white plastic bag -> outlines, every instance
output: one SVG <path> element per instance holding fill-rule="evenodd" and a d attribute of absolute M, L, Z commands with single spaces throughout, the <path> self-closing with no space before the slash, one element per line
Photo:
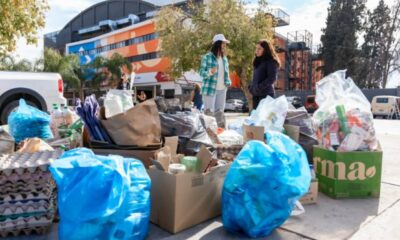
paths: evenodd
<path fill-rule="evenodd" d="M 285 96 L 281 96 L 275 99 L 269 96 L 261 101 L 257 109 L 252 112 L 250 117 L 250 121 L 258 126 L 264 126 L 266 132 L 269 130 L 274 130 L 282 132 L 283 131 L 283 127 L 287 112 L 289 108 L 289 104 Z"/>
<path fill-rule="evenodd" d="M 106 118 L 109 118 L 113 116 L 121 113 L 124 112 L 133 107 L 133 101 L 132 96 L 133 92 L 130 90 L 122 90 L 112 89 L 107 92 L 107 93 L 106 97 L 104 101 L 105 111 Z"/>
<path fill-rule="evenodd" d="M 221 144 L 230 145 L 242 145 L 243 143 L 243 136 L 238 133 L 234 130 L 225 130 L 225 131 L 218 135 L 219 140 L 223 143 Z"/>

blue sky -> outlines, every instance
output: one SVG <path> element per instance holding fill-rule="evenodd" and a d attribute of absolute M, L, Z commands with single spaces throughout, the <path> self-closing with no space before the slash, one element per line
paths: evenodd
<path fill-rule="evenodd" d="M 315 45 L 320 43 L 321 29 L 324 27 L 327 14 L 327 9 L 329 5 L 329 0 L 269 0 L 268 2 L 272 8 L 280 8 L 290 15 L 290 26 L 278 27 L 275 31 L 287 37 L 287 33 L 299 30 L 309 30 L 313 35 L 313 44 Z M 46 25 L 44 29 L 39 32 L 39 41 L 38 46 L 27 46 L 25 40 L 21 39 L 18 43 L 18 48 L 16 54 L 18 58 L 25 58 L 32 60 L 39 58 L 42 54 L 43 50 L 43 34 L 62 29 L 67 22 L 79 13 L 90 6 L 104 0 L 48 0 L 51 9 L 46 15 Z M 367 7 L 371 9 L 375 8 L 380 0 L 367 0 Z M 149 0 L 148 1 L 159 5 L 174 1 L 164 0 Z M 258 0 L 249 0 L 250 4 L 255 4 Z M 393 1 L 391 0 L 385 0 L 390 6 Z M 174 0 L 178 2 L 182 0 Z"/>

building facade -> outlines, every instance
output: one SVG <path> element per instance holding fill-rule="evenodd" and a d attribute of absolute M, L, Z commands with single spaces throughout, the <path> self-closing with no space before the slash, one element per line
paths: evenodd
<path fill-rule="evenodd" d="M 136 86 L 154 84 L 156 88 L 146 89 L 154 92 L 173 87 L 174 83 L 168 82 L 168 78 L 165 73 L 170 66 L 168 58 L 160 57 L 160 42 L 155 27 L 154 16 L 160 7 L 143 0 L 108 0 L 93 5 L 80 13 L 70 21 L 59 31 L 44 35 L 44 46 L 54 48 L 65 54 L 75 54 L 79 56 L 81 64 L 91 63 L 97 56 L 110 57 L 115 53 L 119 53 L 131 62 L 133 70 L 136 74 L 134 81 Z M 312 63 L 308 43 L 297 36 L 293 39 L 276 34 L 274 41 L 281 63 L 276 86 L 276 90 L 291 90 L 312 89 L 316 82 L 322 76 L 314 73 L 313 66 L 319 62 Z M 289 15 L 280 9 L 276 9 L 270 13 L 276 19 L 277 27 L 289 25 L 290 21 Z M 240 80 L 236 74 L 231 75 L 235 87 L 240 88 Z M 190 80 L 201 81 L 197 73 L 188 73 Z M 188 1 L 177 1 L 176 5 L 184 9 Z M 301 49 L 295 47 L 303 45 L 307 48 Z M 200 3 L 207 2 L 202 0 L 194 1 Z"/>

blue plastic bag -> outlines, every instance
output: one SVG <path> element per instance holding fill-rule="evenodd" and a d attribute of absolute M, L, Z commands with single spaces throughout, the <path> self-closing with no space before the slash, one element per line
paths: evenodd
<path fill-rule="evenodd" d="M 16 111 L 11 112 L 8 118 L 8 122 L 11 135 L 12 135 L 17 143 L 22 141 L 27 138 L 32 138 L 36 137 L 44 139 L 54 138 L 50 128 L 50 121 L 51 119 L 49 114 L 45 113 L 34 107 L 27 104 L 24 99 L 19 99 L 19 106 Z"/>
<path fill-rule="evenodd" d="M 224 227 L 231 232 L 243 233 L 250 237 L 264 237 L 268 235 L 276 228 L 283 224 L 291 214 L 297 200 L 308 191 L 310 185 L 311 177 L 310 171 L 305 152 L 300 146 L 287 136 L 278 132 L 267 132 L 267 141 L 268 145 L 260 141 L 249 141 L 239 154 L 233 163 L 225 179 L 222 194 L 222 218 Z"/>
<path fill-rule="evenodd" d="M 50 170 L 57 184 L 58 190 L 58 203 L 60 216 L 59 233 L 59 239 L 119 239 L 144 239 L 148 234 L 150 211 L 150 195 L 151 181 L 142 163 L 138 160 L 111 155 L 107 156 L 97 156 L 90 149 L 81 148 L 66 152 L 58 159 L 51 164 Z"/>

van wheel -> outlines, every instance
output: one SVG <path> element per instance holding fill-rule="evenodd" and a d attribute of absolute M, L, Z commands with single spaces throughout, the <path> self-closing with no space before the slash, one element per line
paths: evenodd
<path fill-rule="evenodd" d="M 2 110 L 0 116 L 0 120 L 2 124 L 7 124 L 8 122 L 8 118 L 9 114 L 19 106 L 19 100 L 15 100 L 6 104 Z M 35 103 L 26 100 L 26 102 L 27 104 L 32 106 L 38 108 L 38 107 Z"/>

